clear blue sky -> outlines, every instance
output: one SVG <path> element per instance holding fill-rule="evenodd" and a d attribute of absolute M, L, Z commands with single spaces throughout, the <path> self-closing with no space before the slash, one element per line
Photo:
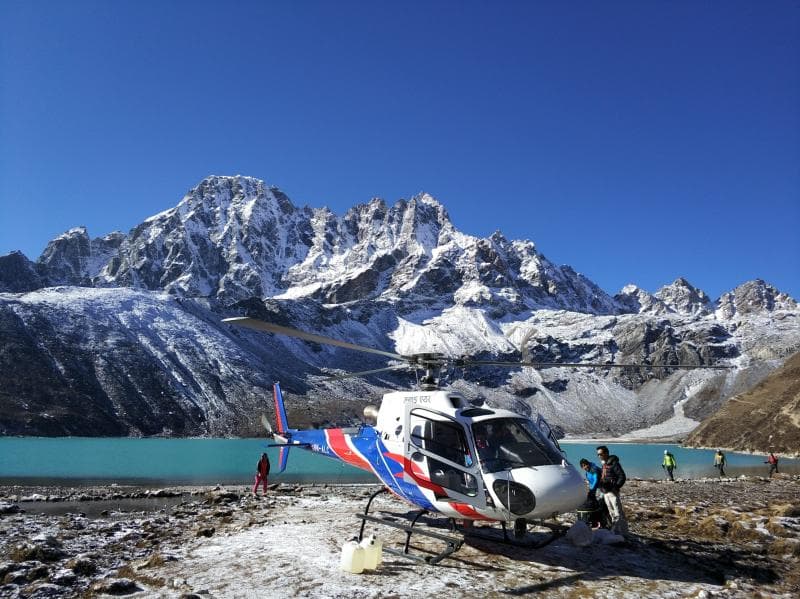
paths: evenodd
<path fill-rule="evenodd" d="M 18 249 L 35 260 L 51 238 L 74 226 L 85 225 L 93 237 L 131 228 L 149 216 L 177 204 L 186 192 L 208 174 L 248 174 L 284 189 L 296 205 L 328 206 L 338 213 L 378 195 L 390 202 L 427 190 L 446 206 L 455 225 L 465 233 L 486 237 L 499 228 L 510 239 L 531 239 L 552 262 L 568 264 L 613 294 L 630 282 L 652 292 L 682 275 L 715 298 L 746 280 L 761 277 L 800 300 L 800 3 L 787 1 L 477 2 L 368 2 L 26 1 L 0 0 L 0 255 Z"/>

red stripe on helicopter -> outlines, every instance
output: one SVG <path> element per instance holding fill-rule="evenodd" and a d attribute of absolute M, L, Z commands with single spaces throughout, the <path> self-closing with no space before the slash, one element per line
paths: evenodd
<path fill-rule="evenodd" d="M 404 472 L 421 487 L 431 490 L 440 495 L 446 495 L 445 489 L 441 486 L 434 483 L 428 478 L 425 477 L 421 469 L 412 461 L 404 458 L 403 462 L 404 466 Z"/>
<path fill-rule="evenodd" d="M 394 454 L 388 451 L 386 451 L 382 453 L 386 457 L 394 461 L 398 464 L 402 465 L 404 461 L 404 456 L 403 456 L 399 454 Z"/>
<path fill-rule="evenodd" d="M 368 462 L 348 444 L 345 436 L 341 429 L 326 429 L 325 434 L 330 448 L 340 459 L 349 464 L 368 471 L 373 471 Z"/>
<path fill-rule="evenodd" d="M 454 503 L 454 502 L 449 505 L 461 514 L 473 520 L 496 520 L 482 514 L 476 510 L 471 506 L 467 504 L 461 503 Z"/>
<path fill-rule="evenodd" d="M 279 404 L 278 395 L 278 390 L 274 384 L 273 387 L 273 395 L 275 411 L 277 428 L 279 433 L 284 433 L 288 428 L 288 424 L 282 416 Z"/>

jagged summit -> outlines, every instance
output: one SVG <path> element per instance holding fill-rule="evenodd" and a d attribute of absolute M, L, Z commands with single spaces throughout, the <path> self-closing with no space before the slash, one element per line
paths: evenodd
<path fill-rule="evenodd" d="M 717 313 L 718 318 L 729 320 L 737 316 L 744 316 L 765 311 L 770 312 L 778 310 L 795 310 L 798 306 L 797 302 L 787 294 L 779 291 L 773 286 L 760 279 L 746 282 L 738 286 L 734 290 L 723 295 L 718 302 Z"/>
<path fill-rule="evenodd" d="M 427 192 L 388 205 L 380 197 L 353 207 L 340 217 L 325 208 L 296 207 L 284 193 L 256 178 L 240 176 L 207 176 L 173 207 L 146 219 L 126 235 L 117 233 L 91 241 L 85 227 L 74 228 L 51 242 L 36 264 L 44 285 L 119 286 L 166 291 L 184 297 L 211 297 L 230 303 L 253 297 L 310 298 L 332 305 L 370 298 L 435 305 L 464 304 L 514 312 L 543 308 L 610 314 L 620 311 L 620 306 L 596 285 L 567 266 L 555 266 L 539 253 L 531 241 L 509 241 L 499 232 L 483 240 L 455 229 L 444 206 Z"/>
<path fill-rule="evenodd" d="M 691 285 L 686 279 L 679 277 L 674 282 L 659 289 L 655 294 L 651 294 L 633 284 L 626 285 L 614 298 L 628 311 L 658 315 L 670 314 L 689 315 L 700 315 L 712 313 L 712 305 L 710 300 L 704 292 Z"/>
<path fill-rule="evenodd" d="M 654 294 L 656 298 L 660 300 L 671 309 L 680 314 L 693 315 L 710 313 L 713 309 L 709 298 L 705 292 L 696 288 L 689 283 L 685 278 L 680 277 L 671 284 L 664 286 Z"/>
<path fill-rule="evenodd" d="M 625 312 L 636 313 L 644 313 L 656 315 L 668 314 L 673 311 L 665 302 L 635 285 L 629 284 L 624 287 L 614 298 L 623 308 Z"/>

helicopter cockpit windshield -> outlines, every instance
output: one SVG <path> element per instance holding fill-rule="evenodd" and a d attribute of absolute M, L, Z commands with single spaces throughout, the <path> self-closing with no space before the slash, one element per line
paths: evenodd
<path fill-rule="evenodd" d="M 482 471 L 488 473 L 523 467 L 531 467 L 561 464 L 564 456 L 554 448 L 542 436 L 532 421 L 524 418 L 497 418 L 474 423 L 472 429 Z"/>

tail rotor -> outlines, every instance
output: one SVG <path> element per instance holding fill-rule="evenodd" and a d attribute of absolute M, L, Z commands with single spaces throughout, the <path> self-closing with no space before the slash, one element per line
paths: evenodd
<path fill-rule="evenodd" d="M 269 438 L 274 438 L 274 432 L 271 424 L 265 414 L 262 413 L 260 419 L 262 425 L 266 432 L 266 436 Z"/>

